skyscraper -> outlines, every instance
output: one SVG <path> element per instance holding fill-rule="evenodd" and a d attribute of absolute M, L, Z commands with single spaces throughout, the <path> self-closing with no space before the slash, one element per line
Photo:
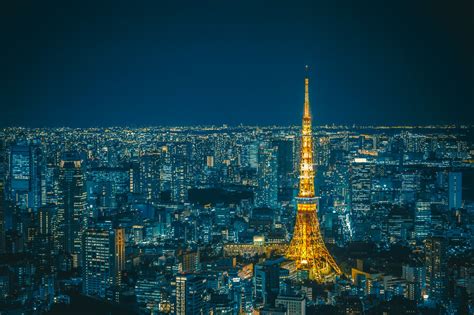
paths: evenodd
<path fill-rule="evenodd" d="M 450 172 L 449 175 L 449 184 L 448 191 L 449 189 L 448 203 L 449 209 L 458 209 L 462 207 L 462 173 L 458 172 Z"/>
<path fill-rule="evenodd" d="M 276 300 L 275 304 L 277 305 L 275 306 L 283 306 L 286 310 L 286 314 L 299 315 L 305 315 L 306 313 L 306 298 L 303 296 L 280 295 L 279 295 Z"/>
<path fill-rule="evenodd" d="M 11 195 L 10 197 L 14 202 L 22 208 L 28 208 L 28 195 L 30 180 L 30 154 L 29 147 L 25 145 L 16 145 L 11 148 L 10 155 L 10 168 L 9 172 L 10 176 L 9 187 Z"/>
<path fill-rule="evenodd" d="M 86 230 L 83 237 L 83 294 L 105 298 L 107 294 L 107 290 L 115 286 L 120 285 L 121 279 L 121 272 L 124 266 L 124 233 L 123 229 L 110 230 L 105 228 L 98 227 L 92 228 Z"/>
<path fill-rule="evenodd" d="M 106 213 L 111 210 L 115 210 L 118 205 L 118 197 L 130 191 L 130 177 L 127 169 L 123 168 L 117 168 L 102 167 L 98 168 L 89 169 L 86 183 L 88 204 L 96 206 L 99 212 Z"/>
<path fill-rule="evenodd" d="M 415 206 L 415 223 L 414 221 L 415 238 L 421 240 L 426 239 L 428 236 L 430 231 L 431 217 L 431 202 L 417 202 Z"/>
<path fill-rule="evenodd" d="M 258 168 L 258 143 L 254 142 L 250 142 L 245 144 L 242 149 L 241 158 L 241 164 L 243 167 Z"/>
<path fill-rule="evenodd" d="M 58 249 L 72 255 L 74 263 L 77 266 L 80 262 L 80 258 L 82 238 L 82 234 L 85 228 L 85 211 L 86 191 L 84 185 L 84 176 L 81 161 L 78 155 L 73 153 L 65 153 L 60 163 L 59 178 L 59 192 L 57 220 L 56 233 L 56 237 Z"/>
<path fill-rule="evenodd" d="M 187 200 L 187 195 L 189 187 L 189 170 L 190 164 L 189 158 L 191 150 L 191 146 L 190 143 L 184 142 L 176 142 L 168 146 L 171 156 L 171 167 L 172 172 L 171 181 L 171 197 L 172 201 L 177 202 L 183 202 Z"/>
<path fill-rule="evenodd" d="M 4 192 L 4 184 L 3 180 L 0 180 L 0 253 L 4 253 L 6 249 L 5 238 L 5 213 Z"/>
<path fill-rule="evenodd" d="M 161 300 L 162 296 L 161 290 L 163 289 L 163 283 L 158 280 L 142 279 L 136 281 L 135 288 L 135 293 L 138 304 L 153 308 L 157 308 Z"/>
<path fill-rule="evenodd" d="M 287 257 L 295 261 L 296 268 L 300 270 L 308 270 L 310 278 L 322 282 L 327 280 L 335 274 L 340 274 L 341 272 L 335 261 L 328 251 L 322 238 L 317 215 L 317 198 L 315 194 L 314 181 L 315 175 L 313 159 L 312 120 L 309 101 L 309 78 L 305 77 L 305 91 L 304 112 L 302 128 L 300 168 L 300 174 L 299 193 L 296 199 L 297 205 L 297 213 L 295 227 L 292 240 L 287 252 Z"/>
<path fill-rule="evenodd" d="M 29 207 L 36 211 L 42 206 L 46 205 L 46 197 L 45 174 L 45 162 L 44 153 L 42 149 L 39 144 L 30 145 L 30 188 Z"/>
<path fill-rule="evenodd" d="M 447 281 L 446 273 L 447 263 L 447 243 L 445 237 L 434 236 L 427 239 L 425 243 L 425 256 L 426 278 L 426 285 L 430 299 L 437 301 L 441 300 L 445 297 Z"/>
<path fill-rule="evenodd" d="M 160 201 L 160 179 L 161 157 L 159 153 L 154 152 L 141 156 L 140 161 L 140 189 L 141 193 L 145 196 L 147 200 L 156 201 Z"/>
<path fill-rule="evenodd" d="M 122 272 L 125 268 L 125 228 L 116 228 L 114 231 L 114 244 L 113 244 L 115 248 L 114 253 L 114 267 L 115 281 L 115 285 L 120 286 L 122 282 Z"/>
<path fill-rule="evenodd" d="M 256 194 L 256 206 L 264 206 L 272 208 L 276 208 L 278 205 L 278 191 L 277 162 L 277 148 L 275 147 L 269 148 L 263 145 L 259 148 L 258 163 L 258 186 Z"/>
<path fill-rule="evenodd" d="M 37 210 L 45 201 L 45 195 L 44 188 L 42 184 L 42 179 L 44 175 L 44 164 L 42 150 L 38 145 L 32 144 L 34 145 L 16 145 L 11 148 L 10 155 L 10 182 L 9 180 L 10 199 L 22 209 L 30 208 Z"/>
<path fill-rule="evenodd" d="M 374 171 L 374 164 L 364 158 L 355 158 L 351 164 L 351 178 L 350 176 L 351 184 L 351 217 L 353 224 L 353 240 L 363 240 L 368 238 L 368 224 L 367 215 L 369 214 L 371 201 L 371 184 Z"/>
<path fill-rule="evenodd" d="M 50 205 L 42 207 L 38 210 L 37 217 L 38 215 L 38 233 L 42 235 L 52 235 L 53 233 L 53 217 L 55 216 L 56 212 L 56 207 L 53 205 Z"/>
<path fill-rule="evenodd" d="M 294 181 L 294 152 L 295 144 L 294 138 L 288 137 L 286 138 L 272 141 L 272 145 L 277 148 L 277 173 L 278 179 L 279 197 L 283 200 L 289 200 L 293 197 L 291 193 Z"/>
<path fill-rule="evenodd" d="M 266 260 L 264 263 L 255 265 L 254 278 L 254 285 L 256 297 L 255 297 L 257 303 L 263 306 L 268 305 L 273 306 L 276 298 L 279 292 L 279 274 L 280 270 L 279 261 Z"/>
<path fill-rule="evenodd" d="M 426 286 L 426 269 L 424 265 L 420 261 L 412 262 L 411 263 L 402 265 L 402 278 L 408 281 L 408 296 L 410 300 L 420 300 L 422 296 L 422 290 L 424 290 Z"/>
<path fill-rule="evenodd" d="M 182 272 L 186 273 L 190 273 L 198 271 L 200 268 L 200 255 L 199 250 L 190 250 L 182 253 L 180 259 Z"/>
<path fill-rule="evenodd" d="M 175 309 L 177 315 L 203 315 L 208 313 L 208 304 L 205 297 L 206 284 L 207 280 L 205 278 L 192 274 L 185 274 L 176 276 L 176 302 Z"/>

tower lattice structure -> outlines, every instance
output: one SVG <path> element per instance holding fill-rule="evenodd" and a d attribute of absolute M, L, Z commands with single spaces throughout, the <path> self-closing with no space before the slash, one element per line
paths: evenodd
<path fill-rule="evenodd" d="M 341 273 L 340 269 L 331 255 L 328 251 L 321 235 L 318 217 L 317 216 L 317 199 L 314 186 L 315 171 L 313 161 L 312 117 L 311 116 L 309 98 L 309 79 L 307 75 L 305 78 L 305 88 L 304 111 L 302 126 L 301 145 L 301 153 L 299 169 L 300 174 L 299 179 L 299 193 L 296 198 L 297 206 L 297 213 L 293 237 L 288 248 L 286 255 L 289 259 L 294 260 L 298 270 L 308 270 L 310 279 L 320 282 L 324 282 Z"/>

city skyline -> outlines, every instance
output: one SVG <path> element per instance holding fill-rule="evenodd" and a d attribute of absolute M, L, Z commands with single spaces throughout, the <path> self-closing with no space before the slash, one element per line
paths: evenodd
<path fill-rule="evenodd" d="M 336 127 L 312 131 L 308 96 L 306 92 L 303 128 L 283 127 L 150 128 L 50 129 L 0 128 L 0 309 L 15 312 L 36 310 L 38 314 L 68 314 L 72 311 L 106 314 L 262 314 L 294 315 L 299 314 L 378 314 L 385 311 L 401 314 L 427 311 L 433 314 L 464 314 L 472 309 L 474 274 L 472 254 L 474 206 L 472 127 L 367 129 Z"/>
<path fill-rule="evenodd" d="M 474 17 L 471 3 L 463 0 L 450 4 L 434 1 L 298 1 L 294 2 L 222 1 L 86 1 L 69 3 L 55 1 L 13 2 L 0 6 L 0 33 L 3 37 L 0 82 L 0 313 L 38 315 L 80 314 L 119 315 L 372 315 L 389 314 L 450 315 L 474 314 L 474 71 Z"/>
<path fill-rule="evenodd" d="M 464 314 L 471 310 L 474 279 L 472 253 L 474 212 L 472 127 L 372 128 L 334 127 L 312 131 L 308 89 L 309 82 L 306 77 L 303 128 L 283 127 L 149 128 L 39 129 L 17 128 L 0 129 L 0 308 L 15 312 L 34 311 L 38 314 L 68 314 L 72 311 L 106 314 L 219 314 L 223 315 L 252 314 L 268 315 L 381 313 L 410 314 L 424 310 L 433 314 Z"/>

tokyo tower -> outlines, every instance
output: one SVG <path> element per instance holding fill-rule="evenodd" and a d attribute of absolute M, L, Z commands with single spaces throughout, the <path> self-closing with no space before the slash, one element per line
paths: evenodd
<path fill-rule="evenodd" d="M 305 89 L 304 112 L 302 126 L 299 186 L 299 193 L 296 198 L 297 206 L 297 213 L 293 237 L 286 253 L 286 257 L 294 261 L 298 270 L 307 270 L 309 273 L 309 278 L 319 282 L 325 282 L 331 279 L 336 275 L 341 274 L 341 271 L 327 249 L 321 235 L 317 213 L 317 198 L 315 194 L 314 182 L 315 174 L 313 159 L 312 120 L 310 111 L 309 94 L 309 79 L 307 74 L 305 80 Z M 308 71 L 307 65 L 305 70 Z"/>

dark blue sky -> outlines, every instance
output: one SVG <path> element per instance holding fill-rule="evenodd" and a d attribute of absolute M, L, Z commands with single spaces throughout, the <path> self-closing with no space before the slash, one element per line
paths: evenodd
<path fill-rule="evenodd" d="M 473 123 L 474 29 L 472 1 L 264 1 L 221 1 L 36 1 L 3 1 L 0 6 L 1 48 L 0 126 L 74 126 L 227 124 L 299 124 L 302 110 L 304 64 L 311 66 L 311 98 L 315 123 L 384 124 Z"/>

